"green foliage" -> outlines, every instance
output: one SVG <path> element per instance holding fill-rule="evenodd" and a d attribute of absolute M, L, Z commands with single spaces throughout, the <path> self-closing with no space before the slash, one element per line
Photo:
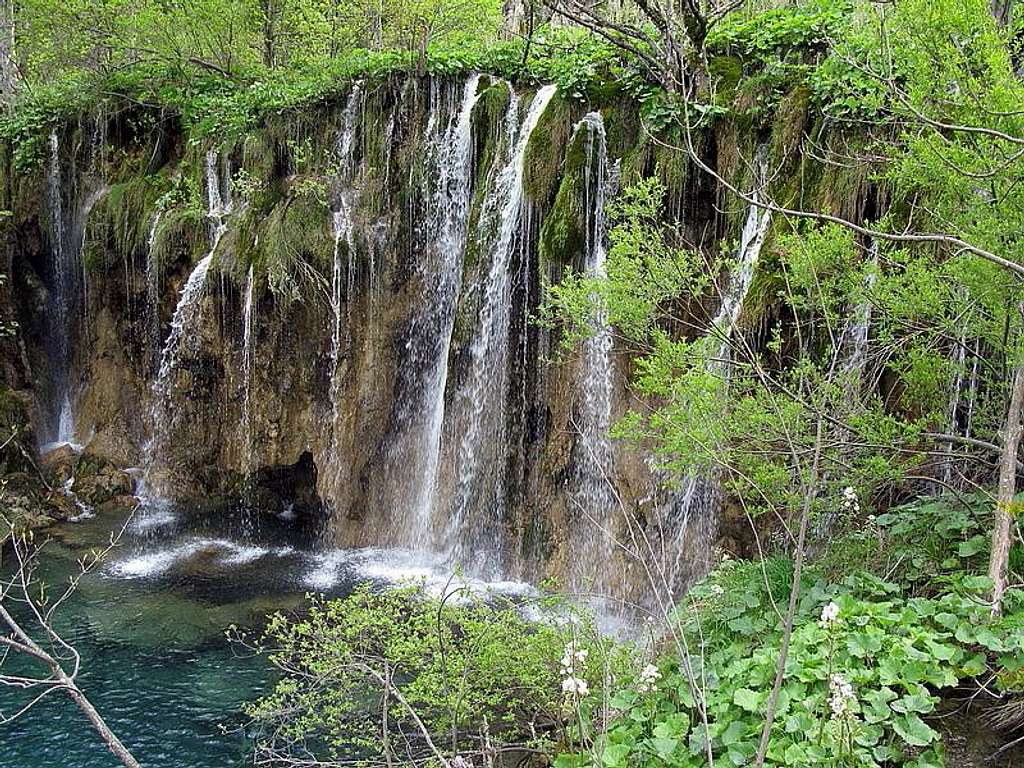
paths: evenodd
<path fill-rule="evenodd" d="M 263 745 L 285 750 L 310 748 L 322 756 L 350 755 L 355 747 L 371 762 L 391 750 L 381 739 L 381 711 L 387 711 L 393 733 L 407 732 L 415 743 L 420 742 L 418 727 L 411 719 L 415 711 L 437 743 L 448 749 L 473 744 L 481 728 L 487 728 L 494 744 L 520 743 L 536 748 L 548 745 L 547 726 L 560 720 L 565 707 L 560 660 L 568 653 L 573 655 L 574 676 L 590 681 L 595 692 L 600 691 L 599 681 L 625 665 L 629 652 L 597 637 L 588 624 L 530 623 L 512 605 L 489 605 L 458 588 L 440 599 L 426 596 L 418 585 L 377 593 L 364 586 L 343 600 L 314 601 L 307 617 L 295 621 L 282 615 L 274 616 L 258 646 L 284 674 L 273 692 L 248 709 Z M 430 755 L 422 743 L 412 748 Z"/>
<path fill-rule="evenodd" d="M 803 56 L 816 50 L 824 50 L 828 43 L 842 31 L 852 10 L 852 1 L 813 0 L 779 8 L 773 8 L 759 13 L 733 14 L 712 29 L 708 36 L 707 47 L 717 53 L 733 53 L 757 61 L 763 61 L 770 57 L 792 53 Z"/>
<path fill-rule="evenodd" d="M 24 95 L 14 110 L 5 111 L 0 117 L 0 136 L 12 145 L 15 169 L 25 170 L 41 163 L 47 155 L 47 136 L 96 100 L 97 95 L 87 78 L 79 76 L 59 79 L 51 83 L 43 84 Z"/>
<path fill-rule="evenodd" d="M 851 570 L 828 577 L 815 568 L 805 573 L 766 763 L 775 766 L 943 766 L 936 713 L 942 694 L 956 686 L 995 676 L 1011 685 L 1024 665 L 1024 592 L 1011 589 L 1004 616 L 993 620 L 984 596 L 991 585 L 984 575 L 984 548 L 974 533 L 986 524 L 986 517 L 951 502 L 928 501 L 905 507 L 865 530 L 880 553 L 876 574 L 863 569 L 864 562 L 851 563 Z M 727 561 L 691 592 L 676 617 L 682 638 L 675 648 L 688 650 L 687 663 L 675 652 L 658 661 L 660 676 L 655 690 L 635 679 L 612 697 L 613 717 L 610 729 L 593 751 L 563 756 L 559 765 L 704 767 L 709 748 L 717 764 L 748 765 L 757 748 L 782 636 L 782 619 L 792 578 L 792 562 L 782 557 L 759 562 Z M 945 575 L 928 581 L 929 557 L 948 559 L 952 554 L 957 565 L 944 565 Z M 915 560 L 913 568 L 888 569 L 886 563 Z M 926 559 L 916 560 L 925 540 Z M 834 559 L 829 554 L 818 562 L 827 565 Z M 837 553 L 850 542 L 836 542 Z"/>
<path fill-rule="evenodd" d="M 648 344 L 651 331 L 671 311 L 664 303 L 686 294 L 699 294 L 710 281 L 706 263 L 689 249 L 681 247 L 682 237 L 680 230 L 663 220 L 662 210 L 665 188 L 657 178 L 652 177 L 627 188 L 610 207 L 609 214 L 614 222 L 607 264 L 607 279 L 576 274 L 569 276 L 557 285 L 549 286 L 545 298 L 545 317 L 552 321 L 557 318 L 568 323 L 564 343 L 569 346 L 592 330 L 596 304 L 607 313 L 608 320 L 638 344 Z"/>

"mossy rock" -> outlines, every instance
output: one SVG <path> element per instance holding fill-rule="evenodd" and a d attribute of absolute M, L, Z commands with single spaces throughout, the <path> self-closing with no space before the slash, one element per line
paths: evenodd
<path fill-rule="evenodd" d="M 498 80 L 482 92 L 472 115 L 475 141 L 474 194 L 470 204 L 468 223 L 468 236 L 463 262 L 463 268 L 466 273 L 478 264 L 481 248 L 490 243 L 492 233 L 481 236 L 479 226 L 485 200 L 494 175 L 500 172 L 502 161 L 509 151 L 507 133 L 505 129 L 511 96 L 509 84 Z"/>
<path fill-rule="evenodd" d="M 309 264 L 325 275 L 329 272 L 334 245 L 330 210 L 325 198 L 307 191 L 293 191 L 275 205 L 268 215 L 262 218 L 248 211 L 225 235 L 218 257 L 218 267 L 240 288 L 244 283 L 251 265 L 258 274 L 265 275 L 274 294 L 289 301 L 304 295 L 307 291 L 299 264 Z"/>
<path fill-rule="evenodd" d="M 578 131 L 566 147 L 563 175 L 553 205 L 544 220 L 540 235 L 539 254 L 542 264 L 569 264 L 584 250 L 586 241 L 587 211 L 586 169 L 589 160 L 587 156 L 588 138 L 586 131 Z"/>
<path fill-rule="evenodd" d="M 150 229 L 157 213 L 157 201 L 169 188 L 169 182 L 162 176 L 143 176 L 122 183 L 111 185 L 96 202 L 89 216 L 83 252 L 83 262 L 87 271 L 96 274 L 102 274 L 113 266 L 148 250 Z"/>
<path fill-rule="evenodd" d="M 739 85 L 743 77 L 743 63 L 739 57 L 727 55 L 711 56 L 708 62 L 708 72 L 710 80 L 714 88 L 714 105 L 731 108 L 736 98 Z"/>
<path fill-rule="evenodd" d="M 811 90 L 805 85 L 800 85 L 787 93 L 776 112 L 772 131 L 769 155 L 772 168 L 777 172 L 787 175 L 795 165 L 795 160 L 801 156 L 800 150 L 809 119 L 810 111 Z"/>
<path fill-rule="evenodd" d="M 641 139 L 642 133 L 639 105 L 631 99 L 621 99 L 602 111 L 606 132 L 606 140 L 609 157 L 624 158 L 634 151 Z"/>
<path fill-rule="evenodd" d="M 563 150 L 572 132 L 572 107 L 559 91 L 548 105 L 531 134 L 525 151 L 523 184 L 526 195 L 535 203 L 543 206 L 549 203 L 557 187 L 563 160 Z"/>

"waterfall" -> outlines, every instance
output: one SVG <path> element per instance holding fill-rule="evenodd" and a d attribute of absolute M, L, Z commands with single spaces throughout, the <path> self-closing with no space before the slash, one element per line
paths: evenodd
<path fill-rule="evenodd" d="M 347 310 L 347 326 L 351 334 L 351 314 L 354 301 L 355 271 L 355 233 L 354 218 L 356 199 L 354 161 L 355 136 L 358 124 L 358 113 L 361 101 L 361 89 L 358 83 L 353 86 L 344 111 L 342 129 L 337 144 L 337 153 L 340 166 L 336 208 L 332 211 L 333 233 L 333 253 L 331 302 L 333 319 L 331 354 L 332 367 L 331 376 L 333 382 L 342 347 L 343 303 Z M 345 243 L 347 262 L 344 274 L 341 258 L 341 243 Z"/>
<path fill-rule="evenodd" d="M 462 274 L 470 201 L 473 139 L 472 132 L 472 112 L 478 100 L 480 75 L 471 75 L 461 88 L 442 95 L 438 81 L 432 81 L 431 110 L 427 127 L 426 165 L 430 172 L 431 186 L 427 192 L 428 207 L 424 238 L 428 245 L 428 256 L 421 261 L 422 298 L 403 342 L 403 361 L 399 388 L 402 393 L 394 420 L 400 432 L 389 453 L 387 473 L 393 489 L 400 495 L 392 503 L 403 507 L 403 542 L 412 548 L 434 548 L 437 527 L 433 519 L 451 344 Z M 446 107 L 441 98 L 452 101 L 447 120 L 442 119 Z"/>
<path fill-rule="evenodd" d="M 50 217 L 51 251 L 51 291 L 47 335 L 49 374 L 49 426 L 40 434 L 44 443 L 74 443 L 74 422 L 70 388 L 71 328 L 78 302 L 81 285 L 81 269 L 70 247 L 65 216 L 63 175 L 58 134 L 54 130 L 49 137 L 50 152 L 46 178 L 47 200 Z"/>
<path fill-rule="evenodd" d="M 220 189 L 222 182 L 218 171 L 219 159 L 217 153 L 212 150 L 206 154 L 205 165 L 208 209 L 207 213 L 210 224 L 210 247 L 208 253 L 195 266 L 182 289 L 172 318 L 170 333 L 163 347 L 158 372 L 152 386 L 152 401 L 150 414 L 151 434 L 146 449 L 144 488 L 148 498 L 165 499 L 171 489 L 154 474 L 165 460 L 164 452 L 170 426 L 174 379 L 183 354 L 193 348 L 197 341 L 200 304 L 209 270 L 216 250 L 227 228 L 225 217 L 231 210 L 229 191 L 223 198 Z"/>
<path fill-rule="evenodd" d="M 842 365 L 842 371 L 847 375 L 847 385 L 851 396 L 859 396 L 863 375 L 867 364 L 868 344 L 872 314 L 872 303 L 869 295 L 852 308 L 850 321 L 844 331 L 843 345 L 845 349 L 845 359 Z M 871 267 L 865 275 L 863 282 L 865 292 L 869 294 L 877 279 L 877 269 L 879 258 L 879 246 L 877 240 L 872 240 L 869 249 Z"/>
<path fill-rule="evenodd" d="M 242 466 L 244 475 L 249 478 L 255 468 L 255 447 L 252 422 L 252 383 L 254 364 L 254 267 L 250 265 L 248 272 L 244 296 L 242 319 L 243 333 L 242 362 L 243 387 L 242 435 L 244 449 Z"/>
<path fill-rule="evenodd" d="M 76 326 L 79 312 L 85 303 L 86 286 L 84 268 L 81 258 L 89 212 L 107 189 L 101 185 L 72 205 L 72 218 L 68 221 L 59 138 L 54 130 L 49 137 L 49 160 L 46 173 L 46 191 L 50 222 L 51 252 L 49 309 L 46 326 L 46 342 L 48 362 L 48 376 L 45 408 L 47 421 L 38 432 L 42 445 L 67 443 L 74 444 L 76 427 L 73 409 L 73 393 L 71 383 L 71 369 Z"/>
<path fill-rule="evenodd" d="M 752 282 L 757 262 L 766 237 L 771 217 L 770 211 L 755 204 L 751 204 L 741 237 L 738 253 L 737 266 L 730 278 L 728 287 L 719 310 L 712 322 L 712 328 L 721 341 L 717 358 L 711 364 L 727 378 L 731 355 L 731 336 L 738 322 L 746 296 Z M 759 197 L 755 192 L 755 200 Z M 760 175 L 764 175 L 763 169 Z"/>
<path fill-rule="evenodd" d="M 51 235 L 52 269 L 48 349 L 51 388 L 49 408 L 54 420 L 46 435 L 56 442 L 70 442 L 73 436 L 73 421 L 68 384 L 69 350 L 69 328 L 78 271 L 70 261 L 67 250 L 62 175 L 59 139 L 55 130 L 49 137 L 50 153 L 46 179 Z"/>
<path fill-rule="evenodd" d="M 609 434 L 612 418 L 613 361 L 611 357 L 612 335 L 605 310 L 598 305 L 593 318 L 595 333 L 585 340 L 579 375 L 581 403 L 576 450 L 574 503 L 585 518 L 578 527 L 580 535 L 576 552 L 575 580 L 577 587 L 594 586 L 597 593 L 611 590 L 609 564 L 614 552 L 617 500 L 612 481 L 614 456 Z M 586 130 L 585 209 L 587 217 L 584 271 L 587 277 L 601 279 L 606 278 L 607 232 L 605 208 L 608 199 L 614 191 L 615 179 L 608 163 L 605 129 L 600 113 L 593 112 L 586 115 L 574 130 Z"/>
<path fill-rule="evenodd" d="M 155 248 L 160 224 L 162 219 L 163 211 L 159 210 L 153 217 L 150 226 L 147 239 L 147 254 L 145 267 L 146 285 L 147 319 L 147 335 L 146 348 L 149 354 L 147 359 L 155 362 L 158 358 L 161 339 L 160 316 L 160 265 Z"/>
<path fill-rule="evenodd" d="M 490 268 L 484 280 L 476 331 L 470 347 L 469 370 L 466 383 L 458 393 L 460 409 L 465 415 L 458 444 L 455 499 L 447 524 L 445 544 L 451 558 L 460 563 L 495 554 L 502 521 L 503 475 L 506 457 L 505 410 L 507 390 L 507 361 L 511 295 L 511 258 L 524 207 L 523 179 L 525 150 L 533 130 L 556 91 L 556 86 L 550 85 L 540 89 L 532 100 L 522 124 L 518 125 L 518 98 L 511 96 L 507 120 L 510 155 L 484 200 L 479 234 L 486 239 L 493 231 L 494 237 L 487 252 L 490 257 Z"/>
<path fill-rule="evenodd" d="M 663 575 L 667 587 L 674 590 L 691 579 L 702 565 L 694 566 L 691 561 L 708 557 L 717 531 L 716 520 L 721 499 L 720 485 L 713 476 L 707 477 L 694 475 L 684 479 L 678 491 L 670 501 L 667 519 L 677 528 L 671 548 L 673 555 L 669 569 Z M 771 221 L 770 211 L 756 204 L 760 199 L 759 190 L 755 190 L 741 236 L 735 268 L 732 273 L 719 310 L 710 325 L 711 331 L 720 341 L 716 357 L 709 361 L 708 368 L 727 381 L 731 364 L 731 338 L 739 319 Z M 766 172 L 763 148 L 758 154 L 758 181 L 763 184 Z"/>

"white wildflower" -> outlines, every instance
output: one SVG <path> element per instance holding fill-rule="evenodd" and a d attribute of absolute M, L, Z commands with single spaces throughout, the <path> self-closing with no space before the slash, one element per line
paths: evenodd
<path fill-rule="evenodd" d="M 843 717 L 851 714 L 851 704 L 857 700 L 852 686 L 841 674 L 832 674 L 829 679 L 829 683 L 831 695 L 830 700 L 830 706 L 835 717 Z"/>
<path fill-rule="evenodd" d="M 825 605 L 822 610 L 820 621 L 820 625 L 824 628 L 829 627 L 838 617 L 840 610 L 838 604 L 833 601 Z"/>
<path fill-rule="evenodd" d="M 637 687 L 638 692 L 642 694 L 653 692 L 657 690 L 657 681 L 662 678 L 662 674 L 658 668 L 654 664 L 649 664 L 644 667 L 640 674 L 640 681 Z"/>
<path fill-rule="evenodd" d="M 581 697 L 588 695 L 589 691 L 588 683 L 583 679 L 575 677 L 568 677 L 562 681 L 562 691 L 571 697 L 573 695 Z"/>
<path fill-rule="evenodd" d="M 710 586 L 709 590 L 712 594 L 716 596 L 720 596 L 724 594 L 725 590 L 720 584 L 714 584 Z"/>
<path fill-rule="evenodd" d="M 853 513 L 859 513 L 860 509 L 859 501 L 856 490 L 852 486 L 848 486 L 842 491 L 843 501 L 843 506 L 845 511 Z"/>
<path fill-rule="evenodd" d="M 584 665 L 589 652 L 585 649 L 577 649 L 574 643 L 570 643 L 565 646 L 564 654 L 560 661 L 563 680 L 561 685 L 563 693 L 568 697 L 576 696 L 581 698 L 589 694 L 588 682 L 577 674 L 576 664 Z"/>

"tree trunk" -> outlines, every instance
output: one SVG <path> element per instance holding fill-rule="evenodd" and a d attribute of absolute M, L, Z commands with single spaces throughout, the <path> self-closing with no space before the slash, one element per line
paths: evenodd
<path fill-rule="evenodd" d="M 1013 382 L 1003 439 L 1003 448 L 993 529 L 989 575 L 993 583 L 991 611 L 995 617 L 1001 613 L 1003 596 L 1005 592 L 1008 572 L 1009 553 L 1012 541 L 1013 515 L 1013 504 L 1016 491 L 1017 455 L 1024 427 L 1021 420 L 1024 409 L 1024 363 L 1018 363 L 1014 370 Z"/>
<path fill-rule="evenodd" d="M 990 0 L 990 10 L 996 21 L 999 26 L 1004 29 L 1008 27 L 1012 18 L 1013 0 Z"/>
<path fill-rule="evenodd" d="M 276 10 L 274 0 L 263 0 L 262 7 L 263 16 L 262 31 L 262 39 L 263 45 L 262 58 L 264 66 L 269 69 L 274 68 L 276 61 L 276 26 L 275 22 Z"/>
<path fill-rule="evenodd" d="M 0 102 L 4 105 L 10 105 L 13 101 L 16 94 L 18 75 L 16 60 L 15 35 L 15 11 L 14 0 L 0 0 Z"/>

